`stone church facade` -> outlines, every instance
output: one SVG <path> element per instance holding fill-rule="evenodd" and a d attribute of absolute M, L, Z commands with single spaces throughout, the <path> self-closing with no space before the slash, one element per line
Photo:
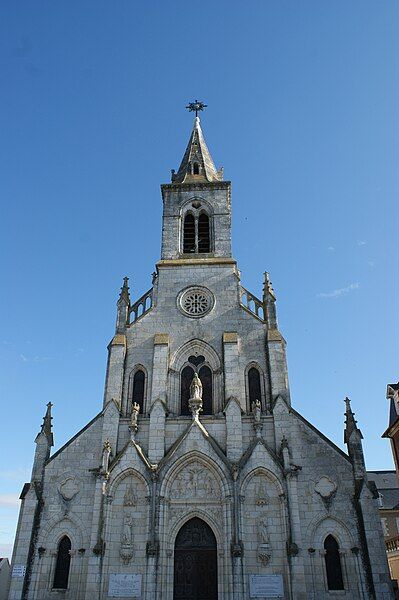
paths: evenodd
<path fill-rule="evenodd" d="M 50 404 L 38 435 L 31 481 L 24 486 L 13 558 L 13 575 L 9 598 L 88 600 L 115 597 L 169 600 L 241 600 L 250 598 L 323 599 L 392 599 L 387 562 L 373 484 L 367 481 L 360 433 L 347 400 L 345 435 L 348 453 L 343 452 L 291 407 L 284 339 L 278 329 L 275 292 L 266 273 L 262 300 L 241 286 L 240 273 L 231 252 L 231 185 L 214 166 L 197 117 L 179 171 L 172 171 L 172 182 L 161 186 L 163 205 L 162 250 L 150 290 L 132 303 L 126 277 L 117 304 L 116 332 L 110 343 L 103 408 L 100 413 L 54 455 Z"/>

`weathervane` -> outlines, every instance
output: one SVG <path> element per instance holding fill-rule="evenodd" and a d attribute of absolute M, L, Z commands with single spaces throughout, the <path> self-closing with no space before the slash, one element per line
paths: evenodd
<path fill-rule="evenodd" d="M 196 100 L 194 102 L 190 102 L 186 107 L 190 112 L 194 112 L 195 110 L 195 114 L 196 118 L 198 116 L 198 112 L 203 111 L 207 106 L 207 105 L 200 101 Z"/>

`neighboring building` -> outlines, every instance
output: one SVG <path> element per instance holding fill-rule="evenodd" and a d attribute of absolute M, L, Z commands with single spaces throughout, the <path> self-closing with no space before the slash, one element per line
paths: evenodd
<path fill-rule="evenodd" d="M 399 382 L 396 384 L 388 384 L 386 397 L 390 400 L 389 425 L 382 437 L 390 438 L 391 442 L 391 447 L 395 465 L 396 471 L 399 474 Z"/>
<path fill-rule="evenodd" d="M 385 498 L 382 499 L 383 505 L 380 509 L 386 542 L 389 566 L 392 578 L 399 581 L 399 499 L 394 490 L 387 492 L 382 489 L 381 493 Z M 386 397 L 390 400 L 389 421 L 389 425 L 382 437 L 390 438 L 391 444 L 391 448 L 396 470 L 396 485 L 398 485 L 399 475 L 399 382 L 395 384 L 388 384 Z M 393 482 L 392 474 L 391 478 Z"/>
<path fill-rule="evenodd" d="M 389 566 L 392 579 L 399 581 L 399 481 L 396 471 L 390 470 L 388 471 L 368 471 L 367 474 L 369 480 L 374 482 L 378 491 L 379 497 L 379 510 L 381 521 L 387 552 Z"/>
<path fill-rule="evenodd" d="M 345 432 L 346 454 L 291 407 L 284 341 L 277 324 L 275 294 L 266 273 L 261 301 L 241 285 L 240 274 L 231 253 L 231 184 L 215 169 L 197 118 L 179 170 L 172 173 L 172 182 L 161 186 L 163 201 L 162 253 L 153 278 L 153 287 L 132 304 L 126 277 L 117 304 L 116 332 L 110 343 L 103 408 L 97 416 L 52 456 L 51 403 L 37 438 L 31 482 L 24 487 L 13 557 L 14 576 L 9 599 L 48 599 L 61 593 L 64 600 L 116 597 L 168 600 L 241 600 L 249 598 L 280 597 L 298 600 L 344 598 L 390 600 L 392 592 L 374 485 L 368 483 L 362 448 L 362 437 L 347 399 Z"/>
<path fill-rule="evenodd" d="M 10 564 L 8 558 L 0 558 L 0 600 L 7 600 L 8 596 L 9 588 L 10 584 L 11 574 Z"/>

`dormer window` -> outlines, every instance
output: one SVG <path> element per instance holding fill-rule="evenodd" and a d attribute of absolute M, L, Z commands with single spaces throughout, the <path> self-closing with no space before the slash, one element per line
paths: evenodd
<path fill-rule="evenodd" d="M 183 222 L 183 253 L 188 254 L 207 253 L 211 252 L 210 227 L 210 220 L 208 215 L 204 212 L 196 214 L 189 212 L 185 216 Z"/>
<path fill-rule="evenodd" d="M 199 164 L 195 162 L 193 165 L 193 173 L 194 175 L 198 175 L 200 174 L 199 165 Z"/>

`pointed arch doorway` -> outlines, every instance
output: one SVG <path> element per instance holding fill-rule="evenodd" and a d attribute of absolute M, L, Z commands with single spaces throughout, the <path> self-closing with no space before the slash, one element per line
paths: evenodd
<path fill-rule="evenodd" d="M 210 527 L 202 520 L 196 517 L 184 524 L 176 537 L 174 555 L 174 587 L 173 600 L 217 600 L 217 544 L 216 539 Z"/>

